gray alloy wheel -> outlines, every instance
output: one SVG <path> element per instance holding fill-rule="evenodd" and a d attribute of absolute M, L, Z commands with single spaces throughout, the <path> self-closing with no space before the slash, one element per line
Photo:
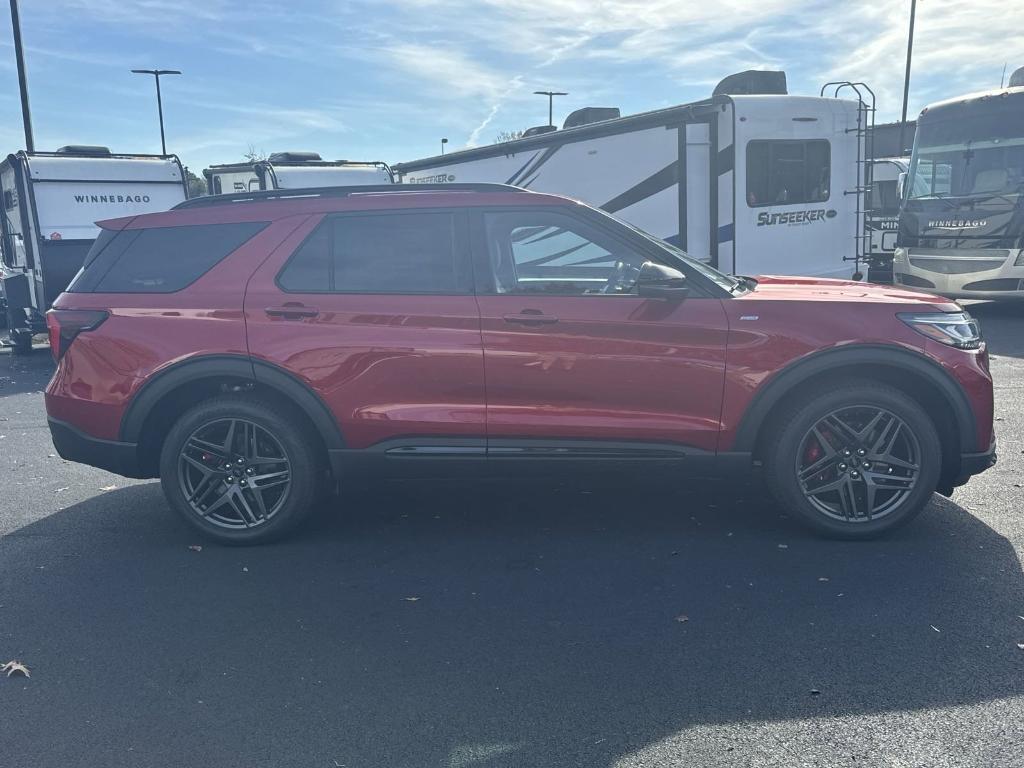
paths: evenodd
<path fill-rule="evenodd" d="M 247 419 L 225 418 L 212 421 L 201 426 L 192 433 L 181 448 L 178 461 L 178 478 L 180 490 L 193 512 L 214 525 L 229 529 L 246 529 L 266 524 L 281 508 L 287 499 L 291 484 L 290 462 L 281 444 L 269 430 Z"/>
<path fill-rule="evenodd" d="M 302 414 L 283 403 L 271 403 L 243 395 L 224 395 L 199 403 L 181 415 L 171 428 L 162 447 L 160 462 L 161 485 L 171 507 L 189 524 L 207 536 L 225 544 L 257 544 L 277 539 L 299 523 L 315 503 L 327 459 Z"/>
<path fill-rule="evenodd" d="M 760 451 L 764 464 L 764 478 L 779 505 L 822 533 L 839 538 L 871 538 L 912 520 L 926 505 L 938 485 L 942 466 L 942 444 L 932 419 L 919 403 L 904 391 L 877 381 L 851 380 L 838 386 L 822 386 L 818 395 L 795 398 L 768 423 Z"/>
<path fill-rule="evenodd" d="M 869 522 L 892 513 L 911 495 L 919 477 L 921 448 L 917 437 L 904 421 L 890 411 L 874 406 L 846 406 L 830 412 L 820 419 L 806 432 L 796 456 L 796 472 L 804 495 L 815 508 L 828 517 L 848 523 Z"/>

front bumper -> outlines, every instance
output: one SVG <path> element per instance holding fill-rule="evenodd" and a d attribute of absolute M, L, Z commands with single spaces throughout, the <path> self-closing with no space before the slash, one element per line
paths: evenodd
<path fill-rule="evenodd" d="M 988 450 L 980 453 L 966 453 L 961 455 L 960 472 L 952 481 L 951 486 L 956 487 L 963 485 L 973 476 L 981 473 L 995 465 L 997 458 L 996 442 L 994 438 Z"/>
<path fill-rule="evenodd" d="M 96 438 L 86 434 L 67 423 L 50 417 L 48 423 L 53 443 L 59 455 L 64 459 L 92 466 L 127 477 L 140 478 L 146 476 L 141 473 L 136 444 L 113 441 Z"/>

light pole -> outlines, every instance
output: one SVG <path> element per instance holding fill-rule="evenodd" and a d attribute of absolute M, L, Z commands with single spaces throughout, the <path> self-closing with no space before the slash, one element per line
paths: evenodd
<path fill-rule="evenodd" d="M 912 51 L 917 0 L 911 0 L 911 6 L 906 61 L 904 90 L 903 94 L 902 115 L 899 134 L 899 150 L 902 154 L 904 150 L 904 134 L 907 120 L 908 100 L 911 70 Z"/>
<path fill-rule="evenodd" d="M 19 84 L 23 119 L 23 126 L 26 144 L 26 151 L 34 152 L 34 139 L 30 111 L 27 79 L 21 35 L 19 11 L 17 0 L 10 0 L 10 5 L 15 53 Z"/>
<path fill-rule="evenodd" d="M 160 84 L 160 75 L 178 75 L 183 74 L 177 70 L 145 69 L 132 69 L 132 73 L 153 75 L 155 79 L 158 105 L 158 109 L 161 139 L 162 154 L 167 156 L 166 147 L 162 108 L 162 102 Z"/>
<path fill-rule="evenodd" d="M 553 96 L 569 95 L 567 92 L 541 91 L 535 91 L 534 95 L 544 95 L 548 97 L 549 105 L 549 120 L 548 125 L 553 126 Z"/>
<path fill-rule="evenodd" d="M 444 155 L 445 151 L 445 147 L 448 142 L 448 138 L 441 138 L 441 155 Z"/>

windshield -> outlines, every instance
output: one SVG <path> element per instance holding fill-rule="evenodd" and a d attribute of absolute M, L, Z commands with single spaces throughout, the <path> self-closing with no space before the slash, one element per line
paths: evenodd
<path fill-rule="evenodd" d="M 1003 114 L 971 114 L 929 123 L 923 122 L 919 127 L 910 171 L 909 200 L 936 197 L 980 197 L 1018 195 L 1024 190 L 1024 113 L 1017 119 L 1009 119 Z"/>

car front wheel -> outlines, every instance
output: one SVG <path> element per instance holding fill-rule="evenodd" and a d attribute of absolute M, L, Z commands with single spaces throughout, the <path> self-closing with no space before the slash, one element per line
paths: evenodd
<path fill-rule="evenodd" d="M 908 522 L 924 508 L 938 484 L 942 461 L 940 438 L 930 417 L 914 400 L 898 389 L 872 381 L 847 384 L 815 398 L 795 405 L 775 421 L 777 431 L 767 445 L 765 457 L 766 478 L 774 496 L 783 507 L 794 512 L 820 532 L 842 538 L 870 538 Z"/>
<path fill-rule="evenodd" d="M 318 462 L 307 435 L 288 415 L 266 403 L 237 396 L 225 396 L 202 402 L 181 416 L 172 428 L 163 446 L 160 463 L 162 488 L 172 508 L 192 526 L 207 536 L 225 544 L 258 544 L 278 538 L 290 530 L 306 516 L 315 499 Z"/>

